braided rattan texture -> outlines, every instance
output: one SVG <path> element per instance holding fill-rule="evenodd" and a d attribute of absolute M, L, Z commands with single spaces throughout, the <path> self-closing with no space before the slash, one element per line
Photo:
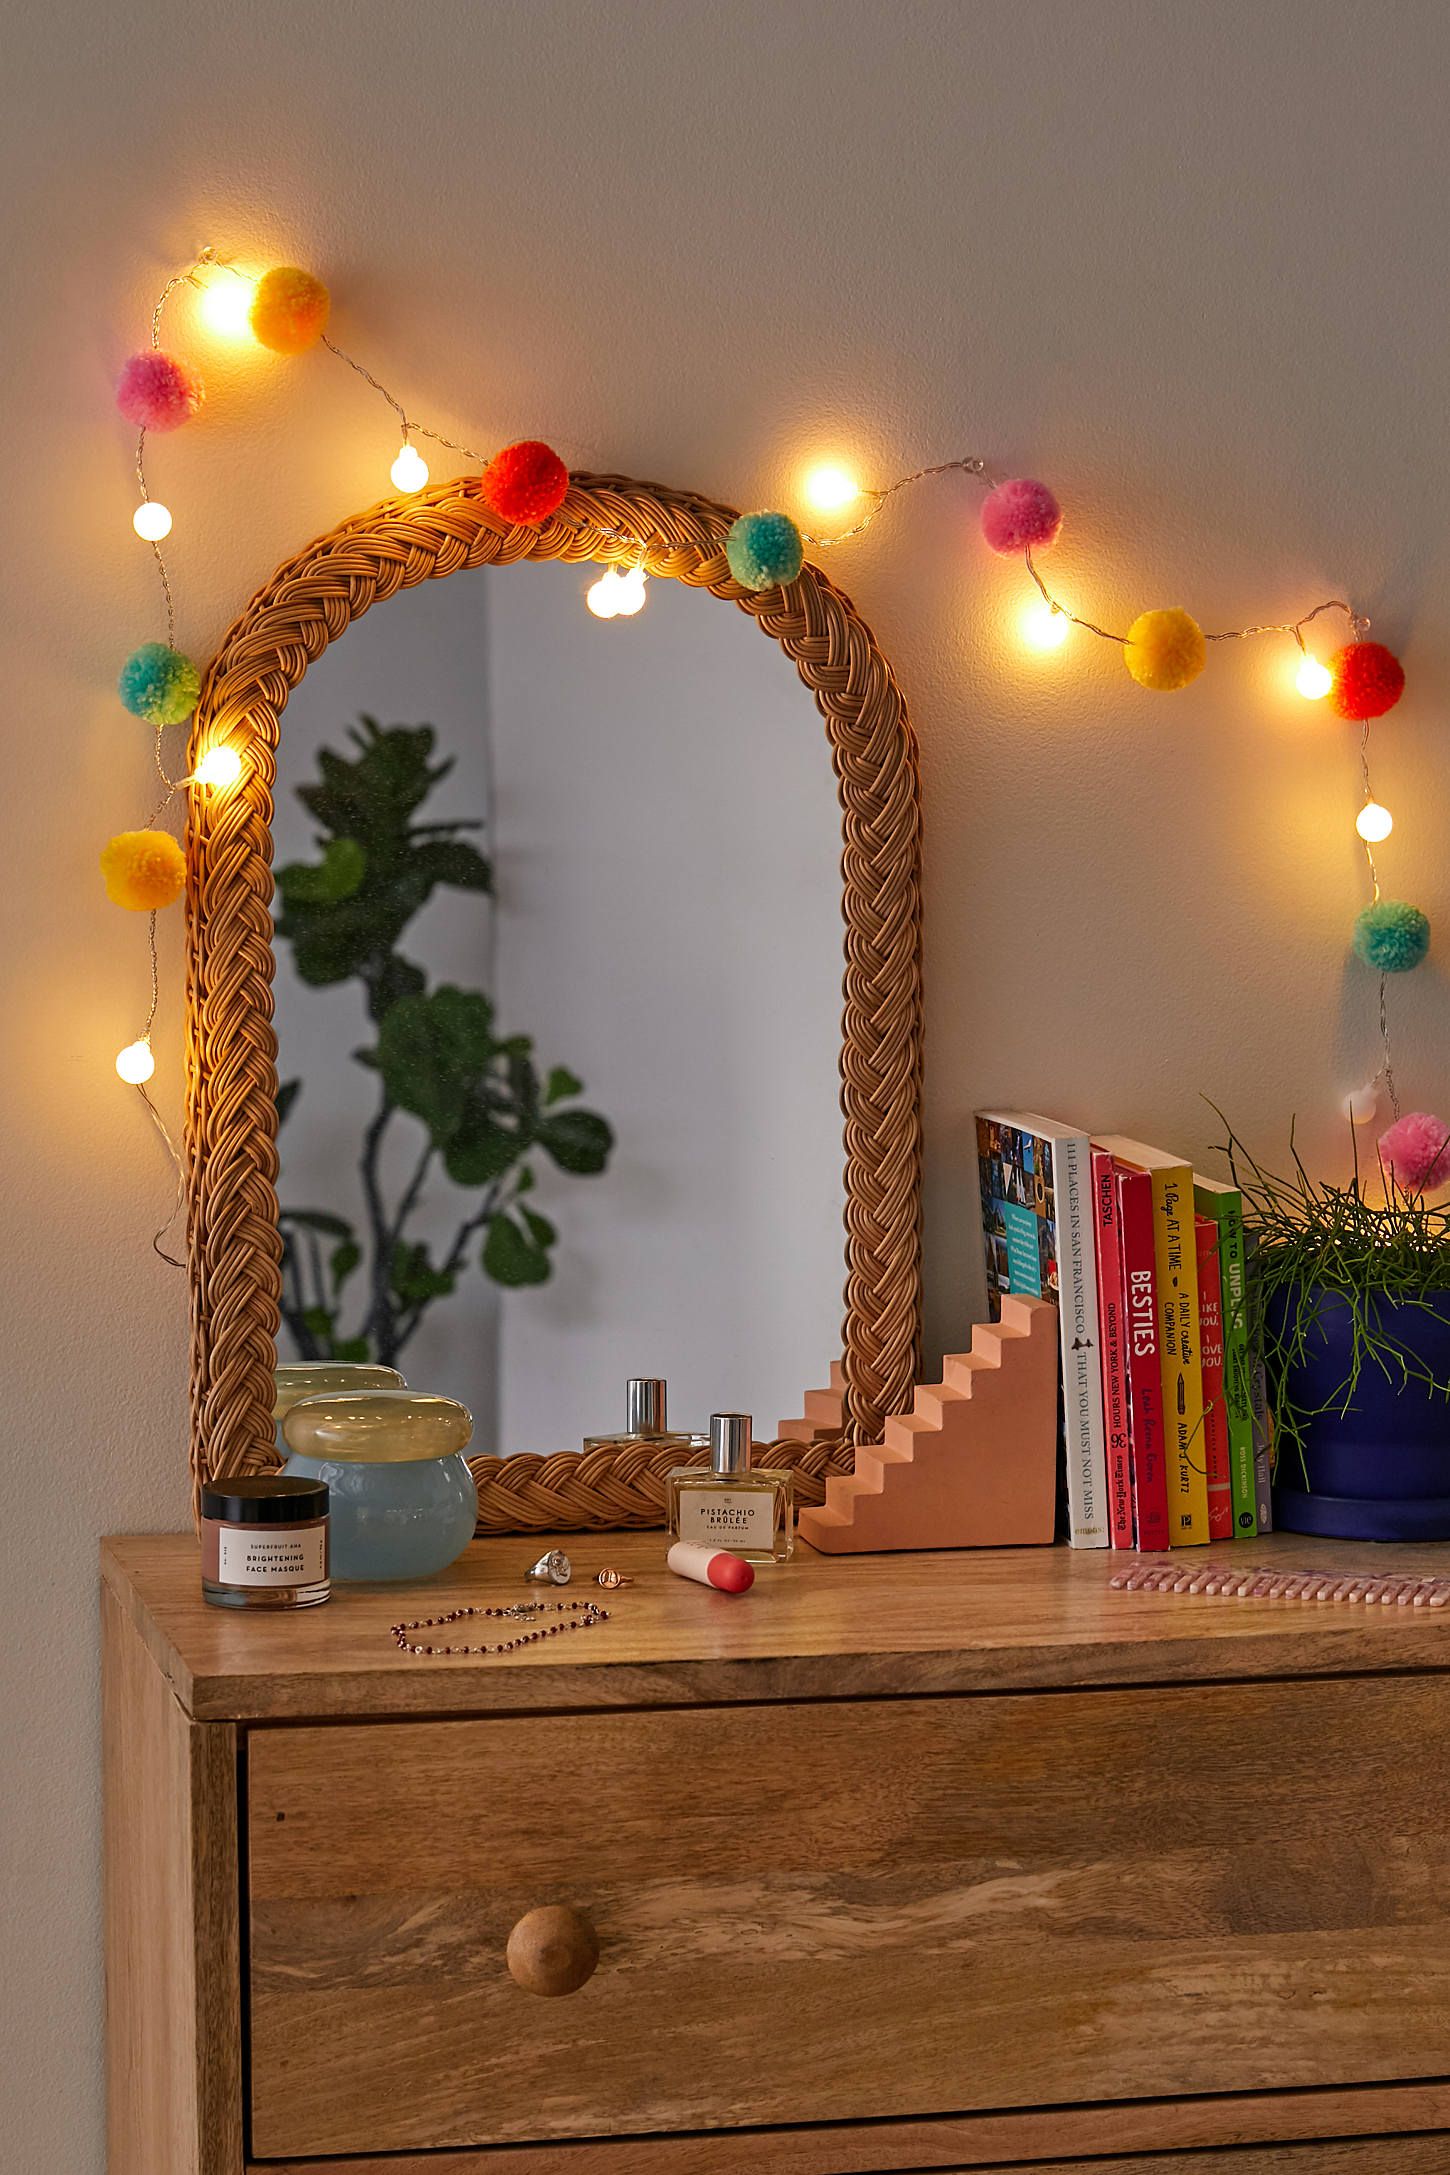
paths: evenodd
<path fill-rule="evenodd" d="M 193 1481 L 263 1470 L 275 1462 L 271 1416 L 280 1271 L 276 1200 L 275 1038 L 272 1027 L 271 818 L 279 714 L 307 668 L 356 617 L 402 588 L 461 569 L 533 559 L 622 563 L 641 557 L 648 573 L 705 587 L 749 613 L 794 661 L 825 722 L 843 810 L 844 1014 L 841 1070 L 845 1141 L 846 1273 L 843 1339 L 847 1445 L 877 1439 L 884 1415 L 909 1404 L 917 1367 L 920 1320 L 921 1063 L 920 804 L 914 736 L 890 669 L 850 602 L 811 565 L 788 587 L 747 594 L 731 578 L 723 549 L 732 511 L 697 497 L 616 478 L 576 476 L 559 513 L 537 530 L 499 525 L 465 476 L 356 515 L 279 569 L 229 631 L 207 673 L 193 729 L 192 759 L 221 739 L 244 751 L 247 767 L 235 791 L 193 797 L 188 845 L 187 1139 L 192 1320 Z M 565 1476 L 560 1458 L 480 1460 L 482 1529 L 654 1524 L 659 1508 L 658 1475 L 598 1472 L 572 1456 Z"/>
<path fill-rule="evenodd" d="M 683 1465 L 707 1465 L 707 1452 L 682 1456 L 679 1449 L 652 1452 L 642 1445 L 622 1449 L 470 1460 L 479 1491 L 479 1533 L 542 1532 L 639 1529 L 665 1526 L 667 1519 L 667 1475 Z M 810 1444 L 785 1439 L 757 1452 L 756 1463 L 763 1468 L 792 1470 L 796 1507 L 822 1505 L 828 1474 L 852 1472 L 855 1452 L 839 1437 Z"/>

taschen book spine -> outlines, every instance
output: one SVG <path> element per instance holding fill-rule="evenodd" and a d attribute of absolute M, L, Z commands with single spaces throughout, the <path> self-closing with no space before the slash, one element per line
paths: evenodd
<path fill-rule="evenodd" d="M 1137 1546 L 1142 1550 L 1158 1550 L 1170 1547 L 1162 1370 L 1156 1278 L 1152 1183 L 1146 1172 L 1116 1166 L 1132 1485 Z"/>
<path fill-rule="evenodd" d="M 1228 1428 L 1233 1526 L 1236 1538 L 1254 1538 L 1259 1530 L 1259 1504 L 1255 1470 L 1253 1373 L 1247 1311 L 1246 1247 L 1242 1195 L 1236 1187 L 1202 1179 L 1194 1185 L 1197 1210 L 1215 1221 L 1218 1230 L 1223 1320 L 1224 1366 L 1223 1394 Z"/>
<path fill-rule="evenodd" d="M 1229 1540 L 1234 1537 L 1229 1439 L 1224 1397 L 1224 1355 L 1222 1287 L 1217 1224 L 1205 1215 L 1195 1216 L 1199 1312 L 1200 1357 L 1204 1411 L 1203 1440 L 1210 1540 Z"/>
<path fill-rule="evenodd" d="M 1083 1136 L 1060 1135 L 1052 1139 L 1057 1225 L 1060 1325 L 1071 1546 L 1105 1548 L 1109 1541 L 1095 1256 L 1091 1193 L 1090 1142 Z"/>
<path fill-rule="evenodd" d="M 1113 1549 L 1131 1549 L 1135 1543 L 1130 1451 L 1122 1272 L 1115 1162 L 1110 1152 L 1094 1148 L 1091 1158 L 1094 1212 L 1109 1537 Z"/>

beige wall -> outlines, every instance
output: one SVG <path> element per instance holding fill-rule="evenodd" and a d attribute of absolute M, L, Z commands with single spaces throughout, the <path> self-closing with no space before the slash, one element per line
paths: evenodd
<path fill-rule="evenodd" d="M 1070 512 L 1052 573 L 1096 617 L 1183 600 L 1211 626 L 1277 616 L 1347 587 L 1407 657 L 1412 692 L 1380 737 L 1380 791 L 1405 819 L 1384 860 L 1391 887 L 1443 915 L 1447 745 L 1444 91 L 1450 22 L 1440 6 L 1311 0 L 1037 0 L 1037 5 L 795 0 L 367 4 L 369 0 L 9 3 L 4 15 L 5 619 L 7 1337 L 14 1383 L 6 1432 L 4 1826 L 18 1881 L 8 1924 L 0 2163 L 63 2175 L 100 2175 L 93 1545 L 103 1531 L 182 1520 L 184 1313 L 180 1280 L 147 1250 L 168 1186 L 154 1141 L 108 1070 L 142 1000 L 142 933 L 98 898 L 97 844 L 147 805 L 146 749 L 108 691 L 123 654 L 156 627 L 149 565 L 129 533 L 128 447 L 108 387 L 163 275 L 199 238 L 316 265 L 336 285 L 339 333 L 443 427 L 476 443 L 542 430 L 577 464 L 663 477 L 748 505 L 780 499 L 805 452 L 830 447 L 878 476 L 964 450 L 1052 479 Z M 1344 729 L 1281 696 L 1279 652 L 1216 653 L 1200 685 L 1176 700 L 1139 695 L 1105 646 L 1033 665 L 1010 639 L 1022 582 L 977 546 L 971 492 L 947 480 L 897 504 L 833 563 L 894 657 L 922 734 L 927 817 L 931 1334 L 954 1339 L 978 1300 L 967 1118 L 977 1099 L 1020 1100 L 1202 1147 L 1207 1092 L 1270 1143 L 1297 1109 L 1314 1152 L 1337 1150 L 1336 1097 L 1372 1068 L 1371 989 L 1344 949 L 1362 886 L 1351 837 L 1355 752 Z M 386 417 L 360 385 L 317 356 L 288 366 L 217 370 L 207 422 L 155 452 L 155 487 L 174 504 L 182 641 L 202 653 L 281 554 L 379 491 L 393 447 Z M 1445 1105 L 1445 987 L 1434 963 L 1394 996 L 1410 1103 Z M 170 922 L 161 1046 L 167 1106 L 176 1107 L 177 927 Z"/>

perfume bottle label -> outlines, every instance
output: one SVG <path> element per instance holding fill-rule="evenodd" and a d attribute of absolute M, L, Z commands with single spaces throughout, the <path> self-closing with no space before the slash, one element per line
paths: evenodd
<path fill-rule="evenodd" d="M 327 1527 L 321 1524 L 296 1530 L 267 1531 L 223 1526 L 219 1532 L 217 1584 L 242 1587 L 312 1585 L 327 1577 Z"/>
<path fill-rule="evenodd" d="M 744 1490 L 683 1489 L 679 1495 L 678 1539 L 709 1544 L 728 1550 L 751 1546 L 769 1552 L 773 1543 L 775 1496 L 768 1488 Z"/>

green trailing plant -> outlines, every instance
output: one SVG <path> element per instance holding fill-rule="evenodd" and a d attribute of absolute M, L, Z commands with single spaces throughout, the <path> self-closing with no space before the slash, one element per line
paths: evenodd
<path fill-rule="evenodd" d="M 1450 1313 L 1450 1208 L 1427 1206 L 1423 1196 L 1402 1191 L 1377 1158 L 1372 1180 L 1362 1174 L 1355 1134 L 1352 1177 L 1342 1185 L 1310 1177 L 1290 1131 L 1291 1176 L 1269 1171 L 1257 1160 L 1213 1105 L 1228 1137 L 1218 1145 L 1243 1196 L 1249 1250 L 1246 1302 L 1252 1346 L 1263 1358 L 1273 1412 L 1278 1458 L 1296 1456 L 1302 1469 L 1306 1430 L 1317 1417 L 1348 1412 L 1368 1369 L 1403 1389 L 1412 1386 L 1450 1401 L 1450 1380 L 1442 1379 L 1414 1341 L 1417 1314 L 1441 1329 Z M 1350 1328 L 1349 1356 L 1343 1380 L 1315 1407 L 1298 1402 L 1292 1388 L 1322 1348 L 1321 1320 L 1326 1300 L 1343 1302 Z"/>
<path fill-rule="evenodd" d="M 614 1142 L 607 1120 L 576 1102 L 584 1084 L 563 1065 L 541 1074 L 529 1036 L 498 1034 L 492 1002 L 483 992 L 445 985 L 430 989 L 426 972 L 399 949 L 409 925 L 438 887 L 492 896 L 492 864 L 464 834 L 483 826 L 462 819 L 417 820 L 425 802 L 454 764 L 435 760 L 433 727 L 381 726 L 367 715 L 348 734 L 353 754 L 320 749 L 317 780 L 297 787 L 298 797 L 317 823 L 316 858 L 278 868 L 276 934 L 290 945 L 298 978 L 313 988 L 360 980 L 375 1040 L 351 1054 L 377 1076 L 378 1099 L 358 1149 L 365 1225 L 327 1208 L 282 1206 L 283 1320 L 300 1357 L 397 1362 L 430 1306 L 452 1295 L 475 1263 L 496 1285 L 539 1285 L 551 1276 L 556 1227 L 529 1202 L 540 1156 L 574 1177 L 603 1172 Z M 429 1184 L 441 1174 L 466 1195 L 453 1239 L 436 1254 L 412 1227 Z M 409 1176 L 390 1198 L 383 1156 L 397 1128 L 411 1124 L 416 1134 Z M 304 1085 L 294 1078 L 279 1089 L 279 1125 L 294 1108 Z"/>

